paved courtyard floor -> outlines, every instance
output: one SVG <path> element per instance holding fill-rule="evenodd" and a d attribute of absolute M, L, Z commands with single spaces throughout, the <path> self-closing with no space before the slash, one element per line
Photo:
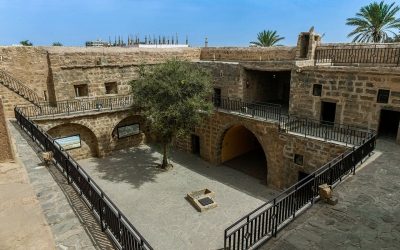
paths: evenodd
<path fill-rule="evenodd" d="M 339 199 L 339 204 L 331 206 L 322 201 L 319 202 L 280 232 L 277 238 L 272 239 L 259 249 L 262 249 L 358 249 L 400 249 L 400 146 L 383 140 L 377 140 L 377 148 L 371 160 L 362 166 L 355 175 L 348 178 L 334 189 L 334 193 Z"/>
<path fill-rule="evenodd" d="M 115 152 L 108 158 L 91 158 L 78 161 L 87 172 L 99 185 L 155 249 L 223 249 L 223 233 L 225 228 L 275 195 L 277 191 L 271 189 L 261 184 L 259 180 L 223 165 L 216 167 L 195 156 L 175 150 L 171 150 L 171 159 L 174 166 L 173 170 L 169 172 L 163 172 L 155 168 L 162 158 L 155 146 L 144 145 Z M 186 199 L 187 193 L 207 188 L 216 193 L 215 201 L 218 203 L 218 207 L 202 213 L 198 212 Z"/>

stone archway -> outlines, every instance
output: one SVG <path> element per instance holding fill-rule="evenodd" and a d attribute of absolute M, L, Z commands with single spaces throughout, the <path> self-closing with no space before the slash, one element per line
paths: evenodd
<path fill-rule="evenodd" d="M 109 151 L 114 151 L 134 146 L 138 146 L 138 145 L 146 142 L 146 139 L 149 135 L 149 129 L 146 124 L 146 120 L 143 116 L 139 115 L 132 115 L 123 118 L 114 124 L 107 133 L 108 133 L 107 137 L 109 136 L 111 139 L 109 146 Z M 130 126 L 132 125 L 138 125 L 139 131 L 140 133 L 124 137 L 120 137 L 118 133 L 118 128 Z"/>
<path fill-rule="evenodd" d="M 220 163 L 261 180 L 266 183 L 268 171 L 266 155 L 262 145 L 256 135 L 248 128 L 244 125 L 240 124 L 235 124 L 226 129 L 222 135 L 219 153 L 220 153 Z"/>
<path fill-rule="evenodd" d="M 99 149 L 98 140 L 96 136 L 92 130 L 87 127 L 80 124 L 74 123 L 64 123 L 66 124 L 61 124 L 53 127 L 46 132 L 55 139 L 65 137 L 76 135 L 80 136 L 81 143 L 81 147 L 73 149 L 68 150 L 68 153 L 76 160 L 99 156 Z"/>

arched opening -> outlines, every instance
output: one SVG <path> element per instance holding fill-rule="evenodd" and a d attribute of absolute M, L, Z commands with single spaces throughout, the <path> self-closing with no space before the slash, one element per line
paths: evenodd
<path fill-rule="evenodd" d="M 138 146 L 138 145 L 146 142 L 146 136 L 149 132 L 146 123 L 145 118 L 139 115 L 132 115 L 134 116 L 129 116 L 123 119 L 117 123 L 111 132 L 111 139 L 110 149 L 113 151 L 122 149 L 134 146 Z"/>
<path fill-rule="evenodd" d="M 98 150 L 98 141 L 96 135 L 88 128 L 82 125 L 73 123 L 68 123 L 64 124 L 51 128 L 47 133 L 55 139 L 59 138 L 63 138 L 71 136 L 79 135 L 80 141 L 80 146 L 76 148 L 70 149 L 67 150 L 70 155 L 76 160 L 83 159 L 91 157 L 97 157 L 99 153 Z"/>
<path fill-rule="evenodd" d="M 222 142 L 221 159 L 222 164 L 235 169 L 249 175 L 261 180 L 266 184 L 267 176 L 267 160 L 263 148 L 254 134 L 243 125 L 235 125 L 226 132 Z"/>

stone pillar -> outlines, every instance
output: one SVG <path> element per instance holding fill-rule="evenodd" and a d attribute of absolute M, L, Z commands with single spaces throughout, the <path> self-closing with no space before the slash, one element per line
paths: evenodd
<path fill-rule="evenodd" d="M 321 36 L 313 31 L 313 27 L 312 27 L 309 32 L 301 32 L 298 37 L 297 47 L 296 52 L 296 60 L 310 60 L 314 59 L 315 52 L 315 48 L 319 45 L 321 44 Z"/>

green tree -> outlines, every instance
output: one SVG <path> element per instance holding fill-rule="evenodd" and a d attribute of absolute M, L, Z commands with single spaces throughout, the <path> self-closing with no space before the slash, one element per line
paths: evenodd
<path fill-rule="evenodd" d="M 384 0 L 379 3 L 375 2 L 361 8 L 354 18 L 348 18 L 346 24 L 352 26 L 356 26 L 356 29 L 349 33 L 347 37 L 355 36 L 352 42 L 372 42 L 377 43 L 384 42 L 388 37 L 387 31 L 395 35 L 395 33 L 389 29 L 396 29 L 400 28 L 400 19 L 396 19 L 395 14 L 400 10 L 400 6 L 394 6 L 394 2 L 389 5 L 384 3 Z"/>
<path fill-rule="evenodd" d="M 52 46 L 62 46 L 64 45 L 59 42 L 53 42 Z"/>
<path fill-rule="evenodd" d="M 273 46 L 278 42 L 284 39 L 285 39 L 285 37 L 281 37 L 278 35 L 276 35 L 277 31 L 265 30 L 263 31 L 258 33 L 257 36 L 257 40 L 259 41 L 254 42 L 250 42 L 250 44 L 255 45 L 260 47 L 264 47 Z"/>
<path fill-rule="evenodd" d="M 211 75 L 209 71 L 185 61 L 173 60 L 168 60 L 164 63 L 149 67 L 143 66 L 139 67 L 139 79 L 135 81 L 130 81 L 132 88 L 132 92 L 135 102 L 132 109 L 142 108 L 142 115 L 148 118 L 151 129 L 163 143 L 163 158 L 161 166 L 164 169 L 169 169 L 168 158 L 168 154 L 172 139 L 190 133 L 197 126 L 202 124 L 204 118 L 212 114 L 213 106 L 211 102 L 206 99 L 212 92 L 211 83 Z"/>
<path fill-rule="evenodd" d="M 24 40 L 20 42 L 21 45 L 26 46 L 32 46 L 34 45 L 30 42 L 28 41 L 30 40 Z"/>

